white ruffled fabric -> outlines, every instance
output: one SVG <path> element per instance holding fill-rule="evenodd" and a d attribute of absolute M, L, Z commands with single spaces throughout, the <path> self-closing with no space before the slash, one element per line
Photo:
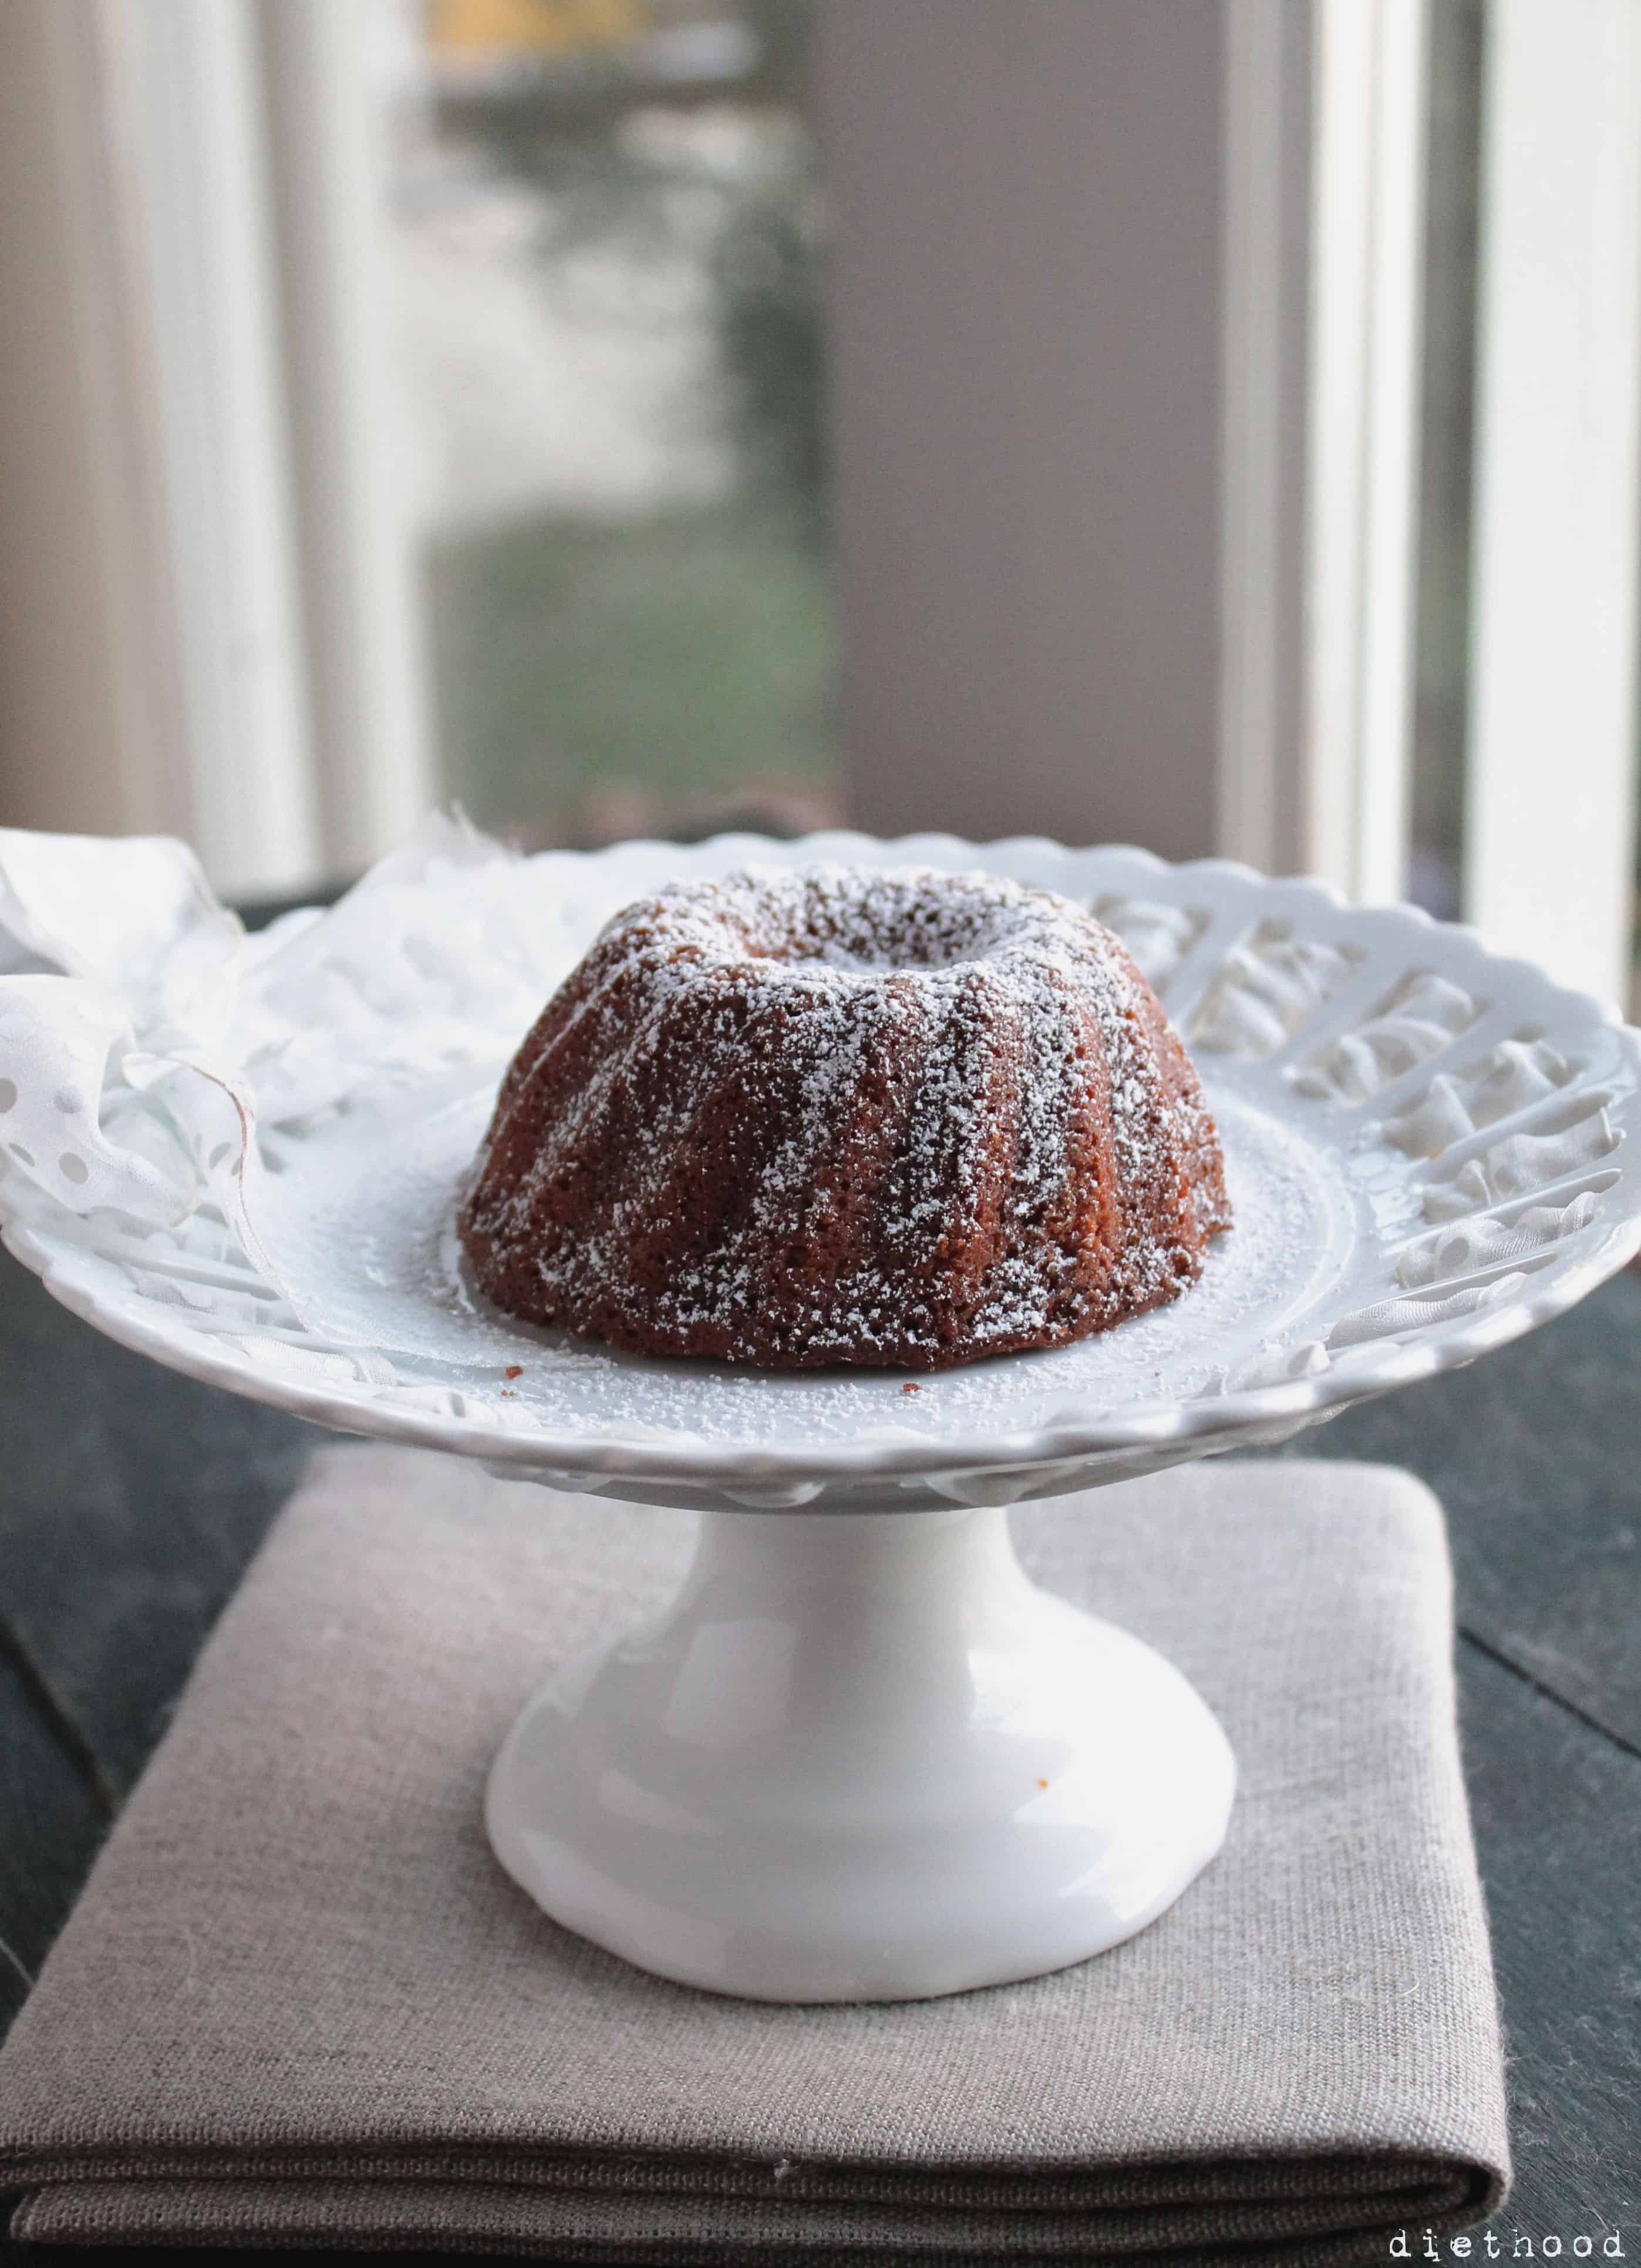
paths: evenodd
<path fill-rule="evenodd" d="M 13 1209 L 120 1213 L 138 1229 L 173 1228 L 209 1204 L 216 1207 L 246 1256 L 269 1285 L 291 1296 L 258 1222 L 265 1163 L 257 1136 L 309 1123 L 385 1071 L 409 1080 L 504 1050 L 541 999 L 552 939 L 496 913 L 495 868 L 519 861 L 460 818 L 437 815 L 327 913 L 298 911 L 255 938 L 217 900 L 187 846 L 166 838 L 110 840 L 0 830 L 0 1158 L 28 1187 L 7 1192 Z M 441 884 L 441 934 L 436 945 L 423 934 L 427 885 Z M 450 1015 L 428 1015 L 430 981 L 445 975 Z"/>

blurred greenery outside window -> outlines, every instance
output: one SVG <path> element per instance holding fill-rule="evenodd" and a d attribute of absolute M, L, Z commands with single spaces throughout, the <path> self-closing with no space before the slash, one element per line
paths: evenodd
<path fill-rule="evenodd" d="M 833 700 L 835 632 L 828 573 L 821 275 L 824 216 L 808 106 L 809 0 L 379 0 L 390 112 L 400 343 L 413 414 L 410 472 L 422 534 L 436 731 L 446 790 L 482 822 L 529 844 L 750 826 L 793 832 L 842 817 Z M 1461 912 L 1466 755 L 1483 0 L 1440 0 L 1431 14 L 1409 895 L 1442 917 Z"/>
<path fill-rule="evenodd" d="M 827 564 L 819 182 L 807 117 L 806 0 L 379 0 L 389 120 L 399 345 L 412 416 L 408 471 L 421 535 L 435 720 L 445 789 L 481 822 L 531 846 L 745 825 L 791 833 L 838 816 L 832 706 L 834 625 Z"/>
<path fill-rule="evenodd" d="M 1417 576 L 1409 895 L 1440 918 L 1458 918 L 1461 909 L 1468 698 L 1483 72 L 1483 0 L 1440 0 L 1430 11 L 1429 138 L 1423 320 Z"/>

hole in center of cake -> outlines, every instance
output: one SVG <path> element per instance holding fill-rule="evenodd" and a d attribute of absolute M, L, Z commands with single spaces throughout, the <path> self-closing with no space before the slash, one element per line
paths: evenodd
<path fill-rule="evenodd" d="M 957 968 L 980 960 L 1002 943 L 1008 926 L 985 916 L 990 910 L 946 909 L 946 918 L 875 920 L 871 907 L 862 906 L 853 920 L 833 926 L 818 924 L 800 926 L 777 950 L 778 957 L 795 966 L 822 966 L 865 977 Z"/>

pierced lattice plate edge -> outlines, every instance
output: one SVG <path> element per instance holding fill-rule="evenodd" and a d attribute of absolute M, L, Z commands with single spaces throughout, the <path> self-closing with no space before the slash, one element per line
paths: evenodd
<path fill-rule="evenodd" d="M 642 843 L 589 854 L 548 853 L 534 863 L 546 872 L 640 869 L 626 895 L 651 885 L 655 871 L 717 872 L 750 861 L 785 865 L 816 858 L 986 868 L 1049 885 L 1094 906 L 1121 931 L 1158 909 L 1186 923 L 1174 965 L 1148 970 L 1194 1049 L 1215 1048 L 1212 1018 L 1230 956 L 1252 952 L 1254 994 L 1282 1025 L 1286 977 L 1317 990 L 1285 1027 L 1239 1052 L 1291 1078 L 1375 1020 L 1417 964 L 1481 1005 L 1366 1095 L 1316 1096 L 1319 1108 L 1350 1113 L 1365 1131 L 1368 1104 L 1402 1110 L 1510 1027 L 1595 1051 L 1556 1089 L 1446 1145 L 1481 1156 L 1596 1095 L 1616 1117 L 1596 1204 L 1566 1235 L 1579 1253 L 1539 1252 L 1529 1272 L 1482 1269 L 1483 1298 L 1465 1313 L 1390 1320 L 1376 1334 L 1337 1349 L 1314 1342 L 1301 1373 L 1167 1403 L 1078 1407 L 1071 1395 L 1053 1421 L 1026 1432 L 929 1434 L 888 1426 L 843 1442 L 748 1447 L 614 1428 L 554 1432 L 456 1388 L 371 1383 L 372 1359 L 357 1349 L 315 1348 L 321 1365 L 355 1366 L 352 1382 L 275 1371 L 155 1302 L 111 1296 L 85 1263 L 95 1258 L 83 1241 L 56 1241 L 17 1213 L 0 1180 L 0 1234 L 62 1302 L 120 1342 L 183 1372 L 334 1427 L 482 1457 L 495 1469 L 575 1487 L 705 1491 L 746 1504 L 798 1504 L 883 1487 L 931 1491 L 954 1501 L 997 1501 L 1075 1487 L 1196 1455 L 1282 1439 L 1352 1403 L 1458 1366 L 1564 1313 L 1641 1248 L 1641 1189 L 1626 1138 L 1641 1069 L 1641 1037 L 1587 997 L 1559 989 L 1531 964 L 1495 957 L 1473 931 L 1434 922 L 1414 908 L 1352 909 L 1321 882 L 1269 880 L 1229 861 L 1172 865 L 1131 847 L 1073 850 L 1033 837 L 976 846 L 941 835 L 888 842 L 831 832 L 793 843 L 732 836 L 690 848 Z M 1531 1210 L 1532 1189 L 1490 1199 L 1486 1216 Z M 1417 1307 L 1392 1279 L 1383 1308 Z M 1289 941 L 1316 954 L 1284 968 L 1281 949 Z"/>

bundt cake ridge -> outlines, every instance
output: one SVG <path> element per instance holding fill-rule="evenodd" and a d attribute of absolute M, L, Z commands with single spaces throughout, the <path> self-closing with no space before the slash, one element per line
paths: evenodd
<path fill-rule="evenodd" d="M 679 883 L 617 915 L 546 1008 L 507 1071 L 459 1226 L 480 1287 L 504 1309 L 633 1350 L 794 1368 L 843 1362 L 926 1368 L 1072 1340 L 1173 1298 L 1200 1272 L 1206 1237 L 1230 1222 L 1218 1138 L 1183 1048 L 1122 944 L 1089 915 L 1056 895 L 989 875 L 819 865 Z"/>

